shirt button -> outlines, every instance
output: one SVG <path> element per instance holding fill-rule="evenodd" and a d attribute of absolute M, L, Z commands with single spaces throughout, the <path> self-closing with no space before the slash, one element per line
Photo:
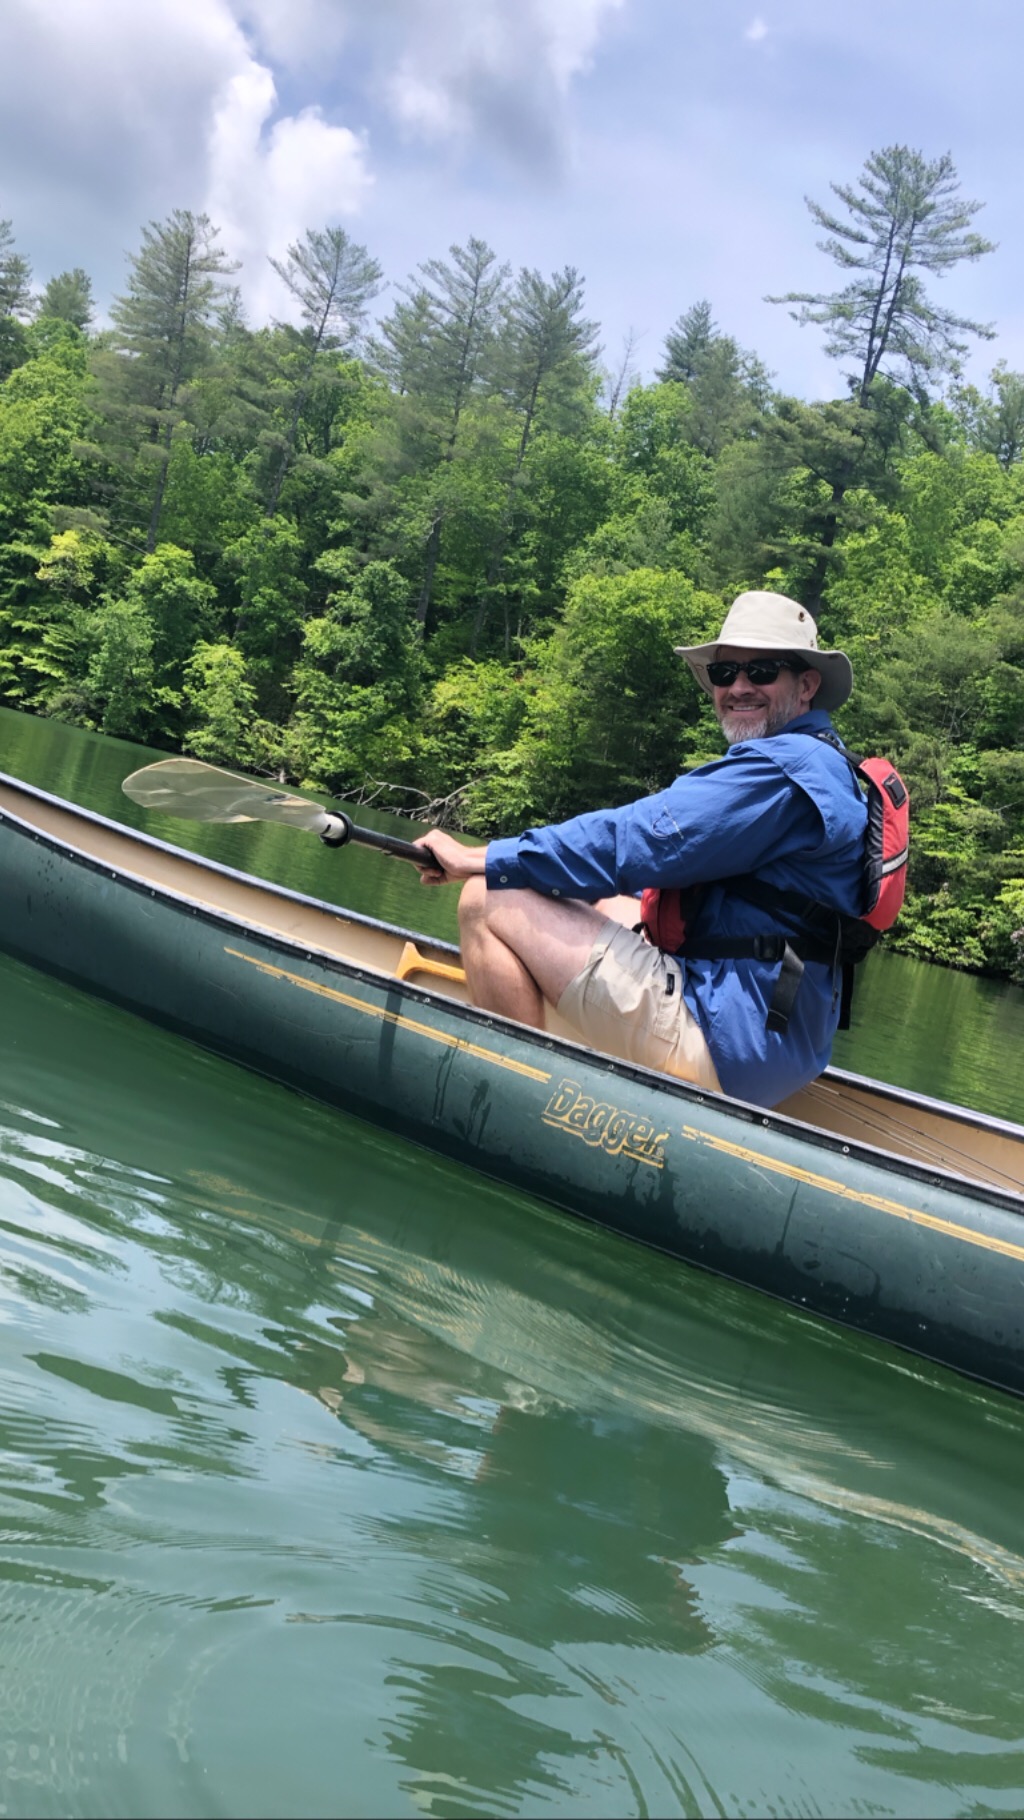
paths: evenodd
<path fill-rule="evenodd" d="M 553 888 L 551 893 L 553 897 L 559 897 L 560 894 L 557 888 Z"/>
<path fill-rule="evenodd" d="M 508 882 L 507 875 L 502 874 L 504 875 L 500 875 L 499 881 L 502 885 Z"/>

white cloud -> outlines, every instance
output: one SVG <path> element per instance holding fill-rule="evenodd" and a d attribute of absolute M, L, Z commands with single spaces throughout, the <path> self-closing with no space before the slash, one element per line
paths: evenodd
<path fill-rule="evenodd" d="M 563 100 L 574 78 L 588 69 L 609 16 L 624 9 L 629 0 L 228 0 L 260 57 L 280 69 L 313 71 L 359 67 L 366 77 L 366 87 L 410 136 L 436 142 L 478 140 L 498 147 L 514 162 L 536 165 L 557 157 L 562 135 Z"/>
<path fill-rule="evenodd" d="M 315 68 L 322 72 L 330 68 L 345 48 L 357 20 L 359 1 L 353 6 L 346 0 L 229 0 L 235 15 L 258 55 L 282 69 L 295 70 Z"/>
<path fill-rule="evenodd" d="M 178 208 L 206 209 L 244 267 L 238 278 L 255 317 L 273 306 L 275 279 L 266 262 L 307 228 L 356 216 L 373 183 L 368 123 L 393 181 L 402 161 L 388 134 L 456 150 L 463 168 L 478 180 L 490 155 L 512 170 L 548 174 L 565 168 L 568 139 L 566 96 L 574 80 L 589 67 L 606 25 L 628 0 L 43 0 L 1 0 L 4 44 L 0 67 L 0 215 L 13 217 L 19 247 L 29 255 L 41 279 L 76 263 L 93 273 L 101 305 L 125 283 L 125 254 L 139 245 L 141 226 Z"/>
<path fill-rule="evenodd" d="M 59 162 L 72 182 L 83 170 L 87 178 L 102 176 L 118 195 L 130 191 L 140 166 L 148 179 L 156 165 L 173 166 L 184 189 L 189 188 L 202 161 L 202 126 L 211 93 L 247 59 L 246 43 L 227 7 L 212 0 L 148 0 L 143 8 L 133 0 L 104 0 L 99 7 L 86 0 L 7 0 L 4 9 L 4 54 L 0 64 L 0 121 L 8 180 L 18 184 L 40 162 L 47 170 Z"/>
<path fill-rule="evenodd" d="M 371 183 L 365 141 L 349 129 L 326 122 L 315 106 L 279 119 L 267 128 L 278 98 L 271 70 L 251 60 L 231 78 L 215 101 L 209 139 L 209 177 L 204 207 L 222 228 L 225 247 L 244 262 L 239 284 L 255 319 L 287 312 L 286 296 L 265 255 L 278 256 L 309 227 L 318 228 L 357 213 Z"/>
<path fill-rule="evenodd" d="M 13 216 L 17 239 L 41 275 L 78 263 L 95 274 L 101 297 L 124 286 L 124 252 L 139 246 L 141 225 L 180 207 L 206 211 L 221 229 L 225 247 L 246 263 L 238 279 L 254 313 L 267 311 L 277 282 L 265 254 L 278 254 L 308 226 L 318 227 L 356 213 L 370 182 L 366 140 L 348 127 L 330 123 L 316 105 L 281 115 L 273 70 L 260 59 L 228 0 L 66 0 L 4 0 L 4 56 L 0 64 L 0 167 L 6 172 L 0 214 Z M 322 10 L 318 0 L 309 0 L 297 15 L 299 30 Z M 262 0 L 264 13 L 273 12 L 273 0 Z"/>
<path fill-rule="evenodd" d="M 417 0 L 417 6 L 403 15 L 408 26 L 404 46 L 384 83 L 384 92 L 395 117 L 410 133 L 432 140 L 473 139 L 496 148 L 512 163 L 550 168 L 560 159 L 564 126 L 563 100 L 573 78 L 588 68 L 606 19 L 626 3 L 620 0 L 517 0 L 513 7 L 504 0 Z"/>
<path fill-rule="evenodd" d="M 744 38 L 750 43 L 758 43 L 764 40 L 768 35 L 769 29 L 765 21 L 760 17 L 755 17 L 744 33 Z"/>

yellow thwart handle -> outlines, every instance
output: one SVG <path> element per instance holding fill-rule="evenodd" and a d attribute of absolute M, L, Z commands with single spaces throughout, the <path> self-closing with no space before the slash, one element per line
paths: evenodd
<path fill-rule="evenodd" d="M 434 960 L 422 954 L 413 941 L 406 941 L 395 971 L 395 977 L 400 980 L 404 980 L 413 973 L 424 973 L 462 984 L 466 983 L 466 975 L 461 967 Z"/>

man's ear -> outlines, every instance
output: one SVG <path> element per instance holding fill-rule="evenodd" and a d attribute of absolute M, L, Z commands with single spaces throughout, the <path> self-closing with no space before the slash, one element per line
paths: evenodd
<path fill-rule="evenodd" d="M 800 673 L 799 679 L 801 699 L 810 705 L 818 691 L 822 680 L 821 674 L 815 669 L 809 667 Z"/>

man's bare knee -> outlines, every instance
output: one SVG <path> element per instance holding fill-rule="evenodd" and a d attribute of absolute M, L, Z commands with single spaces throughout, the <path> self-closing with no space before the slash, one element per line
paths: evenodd
<path fill-rule="evenodd" d="M 488 891 L 486 880 L 483 876 L 474 876 L 465 881 L 460 894 L 458 906 L 459 929 L 463 931 L 478 924 L 485 914 Z"/>

